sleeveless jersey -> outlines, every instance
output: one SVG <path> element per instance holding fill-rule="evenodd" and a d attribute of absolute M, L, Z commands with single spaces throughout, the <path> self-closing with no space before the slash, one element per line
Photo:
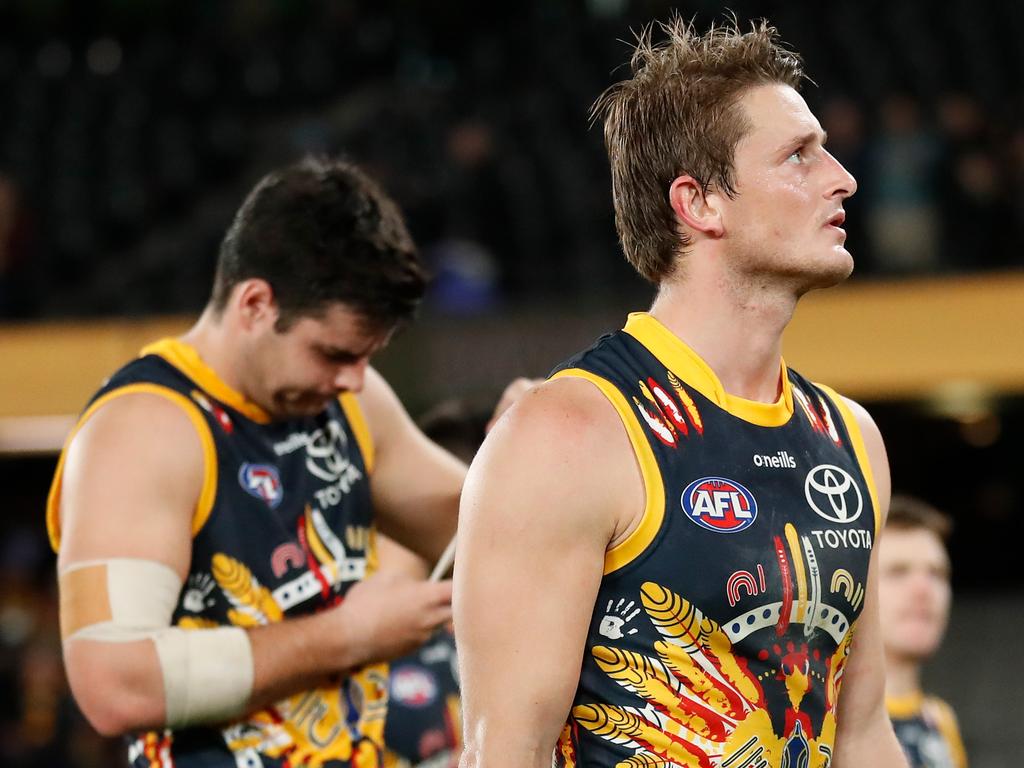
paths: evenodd
<path fill-rule="evenodd" d="M 608 553 L 588 634 L 577 692 L 555 753 L 556 766 L 601 768 L 675 765 L 732 768 L 826 768 L 831 761 L 836 727 L 836 704 L 856 620 L 863 605 L 869 560 L 878 525 L 872 478 L 859 431 L 843 400 L 781 365 L 782 395 L 774 405 L 729 396 L 708 365 L 649 314 L 637 313 L 618 331 L 560 367 L 553 376 L 581 377 L 595 383 L 616 409 L 630 438 L 646 487 L 646 508 L 636 529 Z"/>
<path fill-rule="evenodd" d="M 385 768 L 456 768 L 461 752 L 461 705 L 456 651 L 453 634 L 444 628 L 437 631 L 430 641 L 413 653 L 390 662 L 389 711 L 384 733 L 384 741 L 387 749 L 384 762 Z"/>
<path fill-rule="evenodd" d="M 203 449 L 206 476 L 193 522 L 192 561 L 171 620 L 174 625 L 195 630 L 223 625 L 254 627 L 306 614 L 338 604 L 352 585 L 365 577 L 372 548 L 372 512 L 368 482 L 373 447 L 355 396 L 347 393 L 315 417 L 272 422 L 264 411 L 224 384 L 189 345 L 169 338 L 143 349 L 141 356 L 115 373 L 94 397 L 79 422 L 79 428 L 100 406 L 126 393 L 147 392 L 170 399 L 184 409 L 197 429 Z M 277 768 L 285 766 L 379 766 L 388 689 L 387 665 L 378 663 L 318 690 L 308 690 L 228 725 L 136 734 L 127 739 L 132 768 L 237 768 Z M 48 525 L 54 549 L 59 546 L 59 503 L 63 456 L 49 498 Z"/>
<path fill-rule="evenodd" d="M 951 707 L 938 697 L 918 695 L 902 698 L 886 698 L 886 707 L 898 740 L 907 757 L 910 768 L 967 768 L 966 754 L 955 715 Z"/>

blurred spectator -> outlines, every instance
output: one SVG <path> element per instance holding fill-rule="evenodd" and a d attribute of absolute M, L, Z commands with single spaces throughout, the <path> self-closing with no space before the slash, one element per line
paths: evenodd
<path fill-rule="evenodd" d="M 1006 266 L 1011 252 L 1011 228 L 1005 225 L 1012 213 L 999 164 L 988 136 L 990 121 L 986 119 L 979 104 L 969 94 L 949 93 L 940 100 L 938 112 L 943 142 L 942 172 L 938 187 L 941 200 L 945 262 L 967 268 L 988 268 Z"/>
<path fill-rule="evenodd" d="M 27 211 L 23 208 L 19 191 L 13 179 L 0 173 L 0 318 L 22 318 L 31 313 L 33 306 L 31 293 L 32 245 L 32 233 Z"/>
<path fill-rule="evenodd" d="M 893 273 L 923 273 L 937 270 L 941 265 L 938 231 L 939 222 L 934 190 L 939 159 L 939 143 L 933 134 L 923 123 L 918 102 L 904 94 L 890 94 L 881 103 L 879 132 L 870 143 L 865 194 L 868 210 L 867 221 L 878 271 Z"/>

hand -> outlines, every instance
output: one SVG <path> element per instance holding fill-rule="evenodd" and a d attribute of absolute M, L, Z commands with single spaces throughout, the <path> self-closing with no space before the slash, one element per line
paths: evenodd
<path fill-rule="evenodd" d="M 409 653 L 425 643 L 438 627 L 451 620 L 452 581 L 430 582 L 412 580 L 395 573 L 384 573 L 375 575 L 353 586 L 335 611 L 336 625 L 343 644 L 341 654 L 347 668 L 357 667 L 369 662 L 384 661 Z"/>
<path fill-rule="evenodd" d="M 505 389 L 491 417 L 486 426 L 485 431 L 489 432 L 496 422 L 522 395 L 534 386 L 542 382 L 542 379 L 532 379 L 524 377 L 520 377 L 513 380 Z"/>

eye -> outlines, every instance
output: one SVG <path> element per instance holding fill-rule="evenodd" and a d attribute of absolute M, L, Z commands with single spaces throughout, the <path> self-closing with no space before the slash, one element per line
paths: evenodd
<path fill-rule="evenodd" d="M 794 163 L 800 163 L 804 162 L 804 147 L 799 147 L 792 152 L 787 158 L 787 162 Z"/>

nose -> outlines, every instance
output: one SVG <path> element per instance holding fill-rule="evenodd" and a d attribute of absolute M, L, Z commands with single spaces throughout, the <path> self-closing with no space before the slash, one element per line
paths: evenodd
<path fill-rule="evenodd" d="M 838 197 L 841 199 L 846 199 L 856 193 L 858 186 L 856 179 L 847 170 L 833 155 L 825 151 L 827 157 L 827 161 L 832 167 L 833 172 L 827 198 Z"/>
<path fill-rule="evenodd" d="M 334 387 L 340 391 L 360 392 L 363 389 L 366 369 L 368 365 L 368 358 L 363 358 L 353 363 L 348 363 L 338 366 L 333 382 Z"/>

